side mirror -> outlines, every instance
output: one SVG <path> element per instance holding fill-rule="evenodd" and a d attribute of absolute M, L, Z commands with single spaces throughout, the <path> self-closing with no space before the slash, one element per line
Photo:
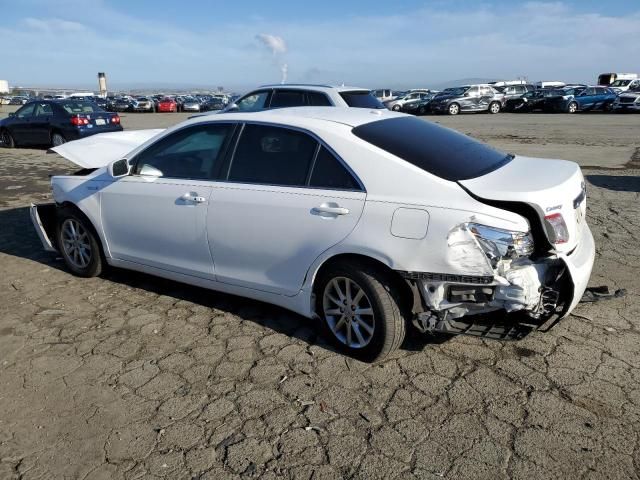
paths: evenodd
<path fill-rule="evenodd" d="M 121 159 L 110 163 L 108 169 L 109 173 L 113 178 L 117 178 L 125 176 L 129 174 L 129 165 L 127 159 Z"/>
<path fill-rule="evenodd" d="M 225 108 L 225 112 L 234 112 L 239 110 L 239 108 L 237 104 L 235 103 L 231 103 Z"/>
<path fill-rule="evenodd" d="M 15 116 L 15 112 L 10 112 L 8 115 L 9 117 L 13 117 Z"/>

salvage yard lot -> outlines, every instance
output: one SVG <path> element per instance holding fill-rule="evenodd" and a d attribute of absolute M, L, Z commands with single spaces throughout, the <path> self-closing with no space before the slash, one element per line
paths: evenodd
<path fill-rule="evenodd" d="M 130 272 L 112 269 L 100 278 L 80 279 L 69 275 L 60 259 L 43 251 L 29 220 L 28 203 L 48 201 L 48 175 L 75 170 L 71 163 L 38 149 L 0 149 L 0 478 L 156 478 L 428 478 L 637 478 L 640 470 L 640 176 L 640 115 L 591 114 L 587 115 L 503 114 L 428 118 L 516 154 L 572 159 L 587 168 L 588 218 L 596 240 L 597 256 L 590 285 L 628 289 L 626 298 L 581 305 L 548 333 L 534 333 L 520 342 L 505 343 L 468 337 L 421 337 L 415 332 L 395 357 L 377 366 L 360 363 L 335 353 L 319 337 L 312 322 L 276 307 Z M 186 118 L 189 114 L 123 114 L 124 129 L 164 127 Z"/>

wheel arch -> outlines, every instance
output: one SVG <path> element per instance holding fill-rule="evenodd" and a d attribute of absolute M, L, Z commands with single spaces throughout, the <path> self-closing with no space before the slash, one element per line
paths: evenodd
<path fill-rule="evenodd" d="M 348 262 L 360 263 L 374 268 L 384 274 L 387 278 L 390 284 L 394 286 L 401 296 L 403 310 L 408 309 L 410 310 L 413 304 L 413 293 L 407 281 L 395 270 L 391 267 L 387 258 L 374 252 L 368 252 L 367 254 L 351 252 L 340 252 L 327 257 L 318 265 L 314 269 L 309 279 L 311 288 L 311 311 L 315 313 L 316 290 L 318 286 L 318 281 L 322 276 L 323 272 L 333 265 Z"/>
<path fill-rule="evenodd" d="M 58 211 L 65 209 L 72 210 L 86 221 L 88 226 L 92 231 L 96 238 L 99 244 L 100 248 L 100 253 L 105 261 L 108 251 L 106 247 L 106 243 L 103 238 L 100 231 L 93 222 L 88 214 L 84 212 L 82 208 L 70 201 L 66 200 L 61 203 L 57 204 Z M 56 238 L 56 244 L 57 242 L 57 236 Z"/>

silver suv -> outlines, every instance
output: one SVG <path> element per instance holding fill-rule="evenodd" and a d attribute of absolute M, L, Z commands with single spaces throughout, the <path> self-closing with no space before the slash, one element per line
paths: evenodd
<path fill-rule="evenodd" d="M 302 106 L 308 106 L 349 107 L 375 109 L 385 109 L 384 105 L 367 89 L 355 87 L 301 84 L 277 84 L 263 86 L 243 96 L 235 102 L 226 107 L 224 112 L 245 111 L 258 111 L 268 109 Z"/>

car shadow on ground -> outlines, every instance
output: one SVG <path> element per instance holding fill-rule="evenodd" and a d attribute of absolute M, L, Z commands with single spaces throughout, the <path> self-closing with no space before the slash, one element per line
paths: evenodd
<path fill-rule="evenodd" d="M 100 276 L 106 280 L 156 294 L 170 297 L 236 315 L 243 320 L 251 321 L 276 332 L 301 340 L 310 345 L 316 345 L 334 352 L 338 351 L 322 338 L 318 322 L 273 305 L 229 294 L 222 293 L 138 272 L 116 268 L 109 268 Z M 44 251 L 41 243 L 32 225 L 28 207 L 15 208 L 0 210 L 0 253 L 27 259 L 61 271 L 68 272 L 61 257 L 57 254 Z M 423 335 L 409 327 L 408 334 L 401 348 L 408 351 L 420 351 L 430 344 L 438 344 L 447 341 L 450 337 L 446 335 Z"/>
<path fill-rule="evenodd" d="M 640 192 L 640 176 L 626 176 L 604 175 L 585 175 L 588 182 L 597 187 L 618 191 L 634 192 L 636 193 Z"/>

